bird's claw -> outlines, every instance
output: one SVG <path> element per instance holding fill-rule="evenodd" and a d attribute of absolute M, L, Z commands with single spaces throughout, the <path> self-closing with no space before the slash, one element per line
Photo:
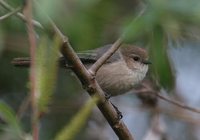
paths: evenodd
<path fill-rule="evenodd" d="M 121 120 L 123 117 L 122 113 L 119 111 L 117 112 L 118 118 L 118 120 Z"/>
<path fill-rule="evenodd" d="M 108 100 L 111 98 L 111 95 L 107 93 L 105 93 L 105 97 L 107 101 Z"/>
<path fill-rule="evenodd" d="M 117 113 L 118 121 L 122 119 L 123 117 L 122 113 L 121 113 L 117 107 L 111 102 L 112 105 Z M 105 99 L 108 100 L 111 98 L 111 95 L 107 93 L 105 93 Z"/>
<path fill-rule="evenodd" d="M 123 117 L 122 112 L 120 112 L 118 108 L 112 103 L 111 102 L 112 105 L 115 109 L 117 113 L 118 121 L 122 119 Z"/>

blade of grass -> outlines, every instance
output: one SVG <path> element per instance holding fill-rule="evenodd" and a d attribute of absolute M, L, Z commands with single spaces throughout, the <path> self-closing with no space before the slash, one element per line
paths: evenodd
<path fill-rule="evenodd" d="M 56 140 L 70 140 L 74 139 L 74 138 L 84 125 L 88 118 L 90 114 L 92 109 L 95 105 L 98 100 L 99 99 L 95 97 L 91 99 L 87 101 L 87 102 L 83 107 L 76 115 L 67 126 L 65 126 L 62 131 L 58 133 L 55 139 Z"/>
<path fill-rule="evenodd" d="M 47 38 L 43 38 L 38 48 L 37 47 L 36 62 L 37 84 L 39 96 L 37 101 L 38 103 L 39 112 L 46 112 L 48 108 L 48 105 L 51 101 L 51 97 L 54 91 L 56 83 L 57 75 L 58 60 L 59 54 L 58 56 L 60 42 L 58 38 L 56 36 L 53 41 L 48 40 Z M 49 47 L 51 45 L 54 47 Z"/>
<path fill-rule="evenodd" d="M 12 109 L 6 104 L 2 102 L 0 102 L 0 116 L 2 120 L 6 122 L 6 124 L 5 128 L 8 128 L 4 130 L 6 130 L 10 132 L 8 133 L 13 132 L 11 135 L 15 135 L 13 136 L 16 137 L 21 138 L 22 136 L 22 129 L 19 121 L 16 116 L 16 115 Z"/>
<path fill-rule="evenodd" d="M 168 56 L 167 51 L 168 51 L 166 47 L 167 43 L 166 44 L 166 39 L 163 31 L 162 28 L 157 26 L 158 27 L 155 27 L 154 31 L 151 37 L 150 44 L 150 48 L 149 50 L 150 54 L 150 58 L 153 63 L 152 67 L 151 71 L 152 69 L 153 74 L 157 80 L 160 84 L 162 86 L 167 89 L 172 89 L 174 85 L 174 79 L 173 68 Z"/>

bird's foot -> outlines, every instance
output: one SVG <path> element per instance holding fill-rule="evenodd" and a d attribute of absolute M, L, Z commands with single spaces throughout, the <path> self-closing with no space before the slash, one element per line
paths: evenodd
<path fill-rule="evenodd" d="M 108 100 L 111 98 L 111 94 L 105 93 L 105 97 L 107 101 Z"/>
<path fill-rule="evenodd" d="M 112 105 L 116 111 L 118 116 L 118 121 L 122 119 L 123 117 L 122 113 L 121 113 L 117 107 L 111 102 Z M 105 97 L 106 101 L 110 99 L 111 98 L 111 94 L 105 93 Z"/>
<path fill-rule="evenodd" d="M 115 109 L 117 113 L 118 117 L 118 121 L 122 119 L 123 117 L 122 112 L 120 112 L 118 108 L 112 103 L 111 102 L 112 105 Z"/>

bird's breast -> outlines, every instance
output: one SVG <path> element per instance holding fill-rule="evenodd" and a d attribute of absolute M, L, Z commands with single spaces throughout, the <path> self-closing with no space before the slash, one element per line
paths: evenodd
<path fill-rule="evenodd" d="M 104 91 L 113 96 L 117 95 L 122 94 L 129 91 L 131 89 L 143 79 L 146 73 L 145 72 L 141 72 L 139 69 L 134 70 L 134 71 L 128 68 L 125 62 L 121 61 L 123 62 L 118 62 L 107 64 L 102 66 L 97 73 L 97 75 L 96 77 L 98 82 Z"/>

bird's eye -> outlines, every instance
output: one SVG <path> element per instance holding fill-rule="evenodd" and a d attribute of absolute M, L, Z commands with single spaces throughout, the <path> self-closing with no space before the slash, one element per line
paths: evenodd
<path fill-rule="evenodd" d="M 141 59 L 137 56 L 135 56 L 132 58 L 136 61 L 139 61 Z"/>

